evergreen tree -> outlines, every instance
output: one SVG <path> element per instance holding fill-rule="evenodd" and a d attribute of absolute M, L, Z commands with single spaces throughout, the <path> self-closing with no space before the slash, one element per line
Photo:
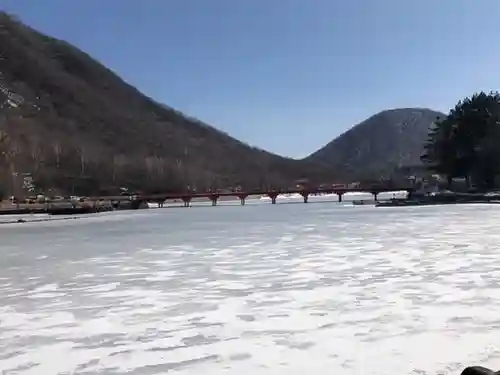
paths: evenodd
<path fill-rule="evenodd" d="M 461 101 L 451 110 L 446 118 L 438 119 L 429 132 L 429 136 L 422 159 L 432 170 L 447 176 L 449 183 L 453 177 L 463 177 L 481 187 L 490 188 L 494 187 L 496 175 L 500 172 L 500 95 L 497 91 L 488 94 L 481 92 Z"/>

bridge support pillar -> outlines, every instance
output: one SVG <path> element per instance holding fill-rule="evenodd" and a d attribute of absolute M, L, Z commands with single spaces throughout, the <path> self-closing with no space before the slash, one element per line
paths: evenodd
<path fill-rule="evenodd" d="M 182 200 L 184 204 L 184 207 L 190 207 L 191 199 L 191 197 L 183 197 Z"/>
<path fill-rule="evenodd" d="M 343 194 L 345 193 L 341 192 L 339 192 L 337 193 L 338 197 L 338 201 L 340 204 L 343 200 Z"/>
<path fill-rule="evenodd" d="M 241 205 L 243 206 L 245 205 L 247 196 L 245 195 L 240 195 L 239 197 Z"/>
<path fill-rule="evenodd" d="M 308 203 L 308 201 L 309 193 L 307 192 L 302 192 L 301 194 L 303 198 L 304 202 L 304 203 Z"/>
<path fill-rule="evenodd" d="M 271 203 L 274 204 L 276 204 L 276 200 L 278 195 L 277 193 L 269 193 L 268 195 L 271 199 Z"/>
<path fill-rule="evenodd" d="M 217 195 L 213 195 L 209 197 L 211 198 L 210 199 L 212 203 L 212 206 L 216 206 L 218 201 L 218 197 Z"/>
<path fill-rule="evenodd" d="M 380 193 L 376 192 L 372 192 L 373 196 L 375 201 L 378 201 L 378 194 Z"/>

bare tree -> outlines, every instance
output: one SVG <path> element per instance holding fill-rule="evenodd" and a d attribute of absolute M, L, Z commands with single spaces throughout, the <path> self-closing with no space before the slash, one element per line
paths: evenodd
<path fill-rule="evenodd" d="M 163 157 L 156 157 L 156 171 L 159 177 L 162 178 L 165 174 L 165 167 L 166 163 Z"/>
<path fill-rule="evenodd" d="M 8 137 L 7 133 L 0 131 L 0 152 L 2 156 L 3 157 L 5 161 L 6 153 L 7 149 Z"/>
<path fill-rule="evenodd" d="M 82 145 L 80 145 L 76 147 L 79 156 L 80 166 L 80 174 L 82 177 L 85 173 L 86 157 L 85 147 Z"/>
<path fill-rule="evenodd" d="M 147 172 L 148 180 L 151 181 L 153 180 L 153 175 L 155 171 L 156 161 L 156 157 L 154 156 L 147 156 L 145 159 L 145 163 Z"/>
<path fill-rule="evenodd" d="M 16 157 L 20 154 L 20 149 L 18 143 L 13 139 L 6 134 L 4 132 L 1 137 L 2 149 L 2 155 L 8 167 L 11 179 L 11 187 L 12 193 L 15 197 L 17 190 L 17 178 L 19 173 L 16 169 Z"/>
<path fill-rule="evenodd" d="M 112 170 L 112 179 L 113 183 L 116 183 L 117 175 L 123 167 L 127 162 L 127 158 L 124 154 L 120 154 L 118 155 L 114 155 L 113 157 Z"/>
<path fill-rule="evenodd" d="M 60 160 L 62 152 L 62 148 L 61 144 L 58 140 L 54 140 L 52 144 L 52 149 L 53 149 L 56 160 L 56 168 L 60 169 Z"/>
<path fill-rule="evenodd" d="M 33 165 L 33 171 L 36 172 L 40 169 L 40 167 L 43 163 L 43 154 L 42 143 L 40 138 L 36 136 L 33 136 L 30 143 L 30 154 Z"/>

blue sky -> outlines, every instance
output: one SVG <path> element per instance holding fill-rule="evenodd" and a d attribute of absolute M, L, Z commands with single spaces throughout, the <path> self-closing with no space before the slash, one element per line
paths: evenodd
<path fill-rule="evenodd" d="M 102 62 L 149 96 L 203 120 L 249 143 L 283 155 L 298 157 L 305 156 L 352 126 L 380 110 L 399 107 L 426 107 L 446 111 L 460 99 L 479 90 L 497 90 L 500 86 L 500 53 L 497 24 L 500 17 L 500 0 L 154 0 L 0 0 L 0 8 L 16 14 L 29 25 L 51 35 L 71 42 Z"/>

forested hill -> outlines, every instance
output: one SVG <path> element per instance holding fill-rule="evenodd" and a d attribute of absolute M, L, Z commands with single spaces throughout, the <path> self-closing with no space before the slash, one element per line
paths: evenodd
<path fill-rule="evenodd" d="M 2 150 L 0 177 L 1 191 L 11 193 L 23 174 L 31 174 L 38 189 L 57 193 L 92 194 L 116 193 L 121 186 L 144 191 L 182 191 L 188 186 L 202 190 L 240 185 L 246 189 L 264 186 L 291 186 L 297 179 L 308 178 L 313 182 L 331 181 L 336 178 L 330 169 L 307 160 L 299 161 L 281 157 L 245 144 L 210 126 L 150 99 L 98 62 L 69 43 L 41 34 L 5 13 L 0 13 L 0 132 L 0 146 Z"/>
<path fill-rule="evenodd" d="M 446 117 L 443 113 L 428 109 L 420 108 L 401 108 L 397 109 L 386 110 L 372 116 L 333 140 L 304 160 L 314 162 L 325 163 L 335 170 L 338 177 L 345 177 L 350 179 L 390 177 L 395 169 L 405 166 L 412 166 L 421 164 L 420 157 L 424 151 L 424 145 L 428 135 L 429 127 L 435 122 L 437 117 Z"/>

